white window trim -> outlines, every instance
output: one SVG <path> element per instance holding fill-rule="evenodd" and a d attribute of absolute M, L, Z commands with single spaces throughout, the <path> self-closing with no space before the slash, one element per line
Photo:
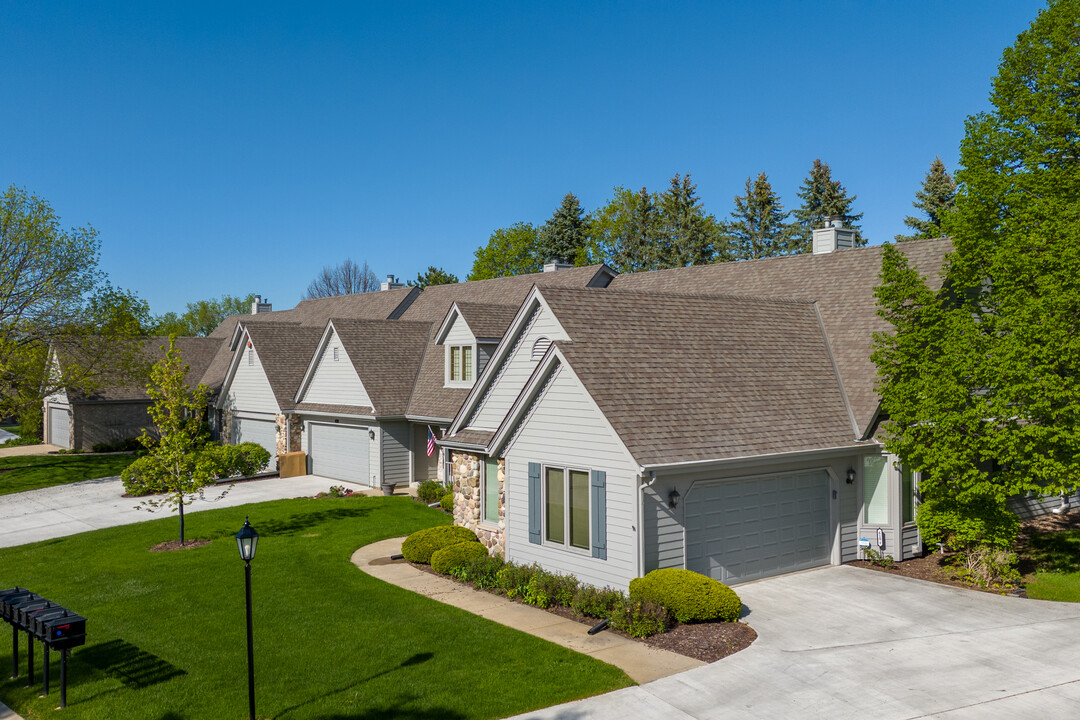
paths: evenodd
<path fill-rule="evenodd" d="M 498 520 L 492 521 L 487 519 L 486 515 L 487 507 L 487 483 L 489 480 L 487 476 L 487 460 L 491 458 L 486 457 L 480 464 L 481 479 L 480 484 L 480 495 L 481 501 L 479 526 L 486 528 L 493 529 L 498 529 Z M 498 484 L 498 476 L 496 471 L 495 483 Z M 497 468 L 499 459 L 495 458 Z M 498 511 L 497 507 L 496 516 Z"/>
<path fill-rule="evenodd" d="M 859 475 L 861 503 L 859 523 L 860 527 L 875 528 L 883 528 L 888 529 L 894 527 L 890 520 L 893 507 L 893 499 L 890 492 L 891 477 L 893 469 L 887 455 L 877 456 L 868 455 L 863 457 Z M 880 491 L 884 493 L 885 501 L 885 512 L 886 522 L 876 523 L 868 521 L 868 514 L 870 498 L 866 497 L 866 459 L 881 457 L 885 464 L 884 476 L 879 482 L 884 483 Z"/>
<path fill-rule="evenodd" d="M 592 547 L 592 514 L 594 510 L 591 495 L 592 472 L 588 469 L 566 465 L 555 465 L 541 464 L 541 538 L 543 546 L 591 557 Z M 586 495 L 588 504 L 587 523 L 588 540 L 584 549 L 570 544 L 570 528 L 569 475 L 571 471 L 582 472 L 586 475 L 588 482 Z M 547 472 L 549 468 L 563 471 L 564 499 L 564 517 L 563 521 L 565 542 L 561 543 L 548 540 L 547 535 Z"/>
<path fill-rule="evenodd" d="M 445 345 L 444 382 L 444 387 L 463 388 L 470 388 L 474 385 L 477 374 L 476 370 L 477 364 L 477 344 L 475 342 L 461 344 Z M 471 358 L 471 379 L 467 380 L 453 380 L 451 376 L 452 365 L 451 360 L 453 348 L 470 348 Z"/>

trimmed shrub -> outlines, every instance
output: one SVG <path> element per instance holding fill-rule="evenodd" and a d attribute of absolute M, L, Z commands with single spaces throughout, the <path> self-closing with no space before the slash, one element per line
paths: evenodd
<path fill-rule="evenodd" d="M 437 572 L 444 574 L 449 574 L 455 569 L 468 561 L 487 555 L 487 548 L 478 542 L 470 542 L 466 541 L 445 547 L 434 552 L 431 557 L 431 567 Z"/>
<path fill-rule="evenodd" d="M 454 494 L 451 492 L 447 492 L 440 500 L 440 506 L 446 513 L 453 513 L 454 503 Z"/>
<path fill-rule="evenodd" d="M 587 585 L 581 585 L 575 594 L 571 604 L 572 609 L 583 616 L 601 619 L 610 619 L 619 603 L 626 600 L 625 594 L 620 591 L 609 588 L 600 589 Z"/>
<path fill-rule="evenodd" d="M 428 480 L 421 483 L 417 489 L 417 499 L 428 504 L 440 501 L 441 499 L 448 491 L 440 482 L 433 480 Z"/>
<path fill-rule="evenodd" d="M 952 496 L 936 499 L 927 498 L 919 506 L 916 516 L 916 522 L 924 542 L 930 545 L 941 543 L 958 552 L 964 553 L 979 547 L 991 547 L 1006 550 L 1013 545 L 1020 527 L 1020 520 L 1008 507 L 1004 499 L 991 495 L 979 495 L 969 494 L 962 499 Z"/>
<path fill-rule="evenodd" d="M 617 603 L 613 609 L 610 619 L 611 626 L 626 633 L 632 637 L 643 638 L 662 633 L 672 626 L 672 617 L 668 609 L 659 603 L 653 601 L 630 598 Z"/>
<path fill-rule="evenodd" d="M 497 573 L 497 587 L 505 592 L 508 598 L 524 597 L 532 576 L 541 569 L 536 564 L 526 566 L 508 563 Z"/>
<path fill-rule="evenodd" d="M 443 548 L 463 542 L 472 542 L 480 545 L 479 540 L 473 532 L 464 527 L 444 525 L 425 529 L 415 532 L 407 537 L 402 546 L 402 553 L 406 559 L 414 563 L 429 564 L 433 553 Z"/>
<path fill-rule="evenodd" d="M 537 568 L 530 578 L 525 588 L 523 595 L 524 602 L 544 609 L 555 606 L 570 606 L 579 586 L 578 580 L 572 575 L 562 575 Z"/>
<path fill-rule="evenodd" d="M 736 593 L 720 582 L 689 570 L 673 569 L 656 569 L 643 577 L 630 580 L 630 599 L 648 600 L 665 606 L 675 619 L 683 623 L 706 621 L 736 621 L 741 614 L 742 604 Z"/>
<path fill-rule="evenodd" d="M 470 559 L 450 571 L 450 575 L 481 590 L 493 589 L 498 587 L 498 574 L 505 564 L 501 556 L 485 554 L 484 556 Z"/>

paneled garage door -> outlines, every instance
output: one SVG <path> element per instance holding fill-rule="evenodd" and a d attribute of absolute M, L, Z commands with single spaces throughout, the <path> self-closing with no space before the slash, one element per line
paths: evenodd
<path fill-rule="evenodd" d="M 276 441 L 276 422 L 267 420 L 261 420 L 246 418 L 236 418 L 234 422 L 232 441 L 235 445 L 244 442 L 254 442 L 266 449 L 270 454 L 269 467 L 276 467 L 276 456 L 277 452 Z"/>
<path fill-rule="evenodd" d="M 352 426 L 313 424 L 309 426 L 309 443 L 313 474 L 330 478 L 368 484 L 372 483 L 368 472 L 369 462 L 368 455 L 371 442 L 368 435 L 368 428 Z"/>
<path fill-rule="evenodd" d="M 70 436 L 69 411 L 66 409 L 49 407 L 49 442 L 54 445 L 64 448 L 70 448 Z"/>
<path fill-rule="evenodd" d="M 823 470 L 800 474 L 695 485 L 685 499 L 686 567 L 726 583 L 740 582 L 828 564 L 830 560 L 829 477 Z"/>

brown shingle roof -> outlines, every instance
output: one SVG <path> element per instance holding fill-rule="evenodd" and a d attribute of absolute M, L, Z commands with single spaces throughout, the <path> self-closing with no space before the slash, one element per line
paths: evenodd
<path fill-rule="evenodd" d="M 295 404 L 295 397 L 306 369 L 322 335 L 322 329 L 286 323 L 255 322 L 244 325 L 258 354 L 265 374 L 281 410 L 291 409 Z"/>
<path fill-rule="evenodd" d="M 476 338 L 501 338 L 518 311 L 520 304 L 506 305 L 499 305 L 463 302 L 458 302 L 457 306 L 463 318 Z"/>
<path fill-rule="evenodd" d="M 355 320 L 332 318 L 333 325 L 379 415 L 404 415 L 432 328 L 432 323 L 395 320 Z"/>
<path fill-rule="evenodd" d="M 642 464 L 696 461 L 855 445 L 856 439 L 814 304 L 802 301 L 710 296 L 697 296 L 552 288 L 540 292 L 572 339 L 555 343 L 636 460 Z"/>
<path fill-rule="evenodd" d="M 146 389 L 149 366 L 163 358 L 170 339 L 164 336 L 153 336 L 133 341 L 135 350 L 141 357 L 132 359 L 130 363 L 122 362 L 125 366 L 130 364 L 130 373 L 105 369 L 98 374 L 94 381 L 94 387 L 88 393 L 73 388 L 69 393 L 69 399 L 73 402 L 108 401 L 144 401 L 149 399 Z M 199 337 L 178 337 L 175 346 L 183 360 L 189 367 L 186 380 L 189 387 L 195 388 L 214 357 L 220 342 L 216 339 Z M 59 349 L 61 364 L 65 362 L 64 357 L 65 353 L 82 353 L 68 344 Z"/>
<path fill-rule="evenodd" d="M 479 306 L 513 306 L 515 313 L 534 285 L 544 287 L 584 287 L 605 277 L 610 270 L 601 265 L 583 267 L 447 285 L 427 287 L 401 317 L 405 320 L 423 320 L 437 324 L 442 322 L 453 303 L 472 304 L 477 325 L 489 325 L 502 321 L 506 311 L 496 310 L 499 320 L 480 320 Z M 434 343 L 435 327 L 424 355 L 408 409 L 411 416 L 452 419 L 469 393 L 468 389 L 444 387 L 444 355 L 442 347 Z"/>
<path fill-rule="evenodd" d="M 720 294 L 799 299 L 817 302 L 850 404 L 861 431 L 866 433 L 880 401 L 875 389 L 876 369 L 870 358 L 873 331 L 888 331 L 888 324 L 878 316 L 873 290 L 880 283 L 881 245 L 818 255 L 809 254 L 622 275 L 612 282 L 610 289 L 689 294 Z M 896 246 L 928 280 L 933 289 L 941 287 L 943 258 L 952 249 L 949 238 L 900 243 Z"/>

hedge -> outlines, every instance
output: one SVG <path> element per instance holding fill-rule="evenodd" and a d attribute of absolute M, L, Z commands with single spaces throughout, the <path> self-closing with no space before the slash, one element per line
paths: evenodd
<path fill-rule="evenodd" d="M 402 553 L 407 561 L 429 565 L 433 552 L 463 542 L 474 542 L 479 544 L 479 539 L 472 531 L 460 526 L 437 526 L 415 532 L 407 537 L 402 546 Z"/>
<path fill-rule="evenodd" d="M 454 544 L 435 551 L 431 556 L 430 563 L 433 570 L 443 574 L 449 574 L 459 567 L 474 559 L 483 557 L 488 554 L 487 550 L 481 543 L 465 541 Z"/>
<path fill-rule="evenodd" d="M 651 601 L 666 607 L 677 621 L 683 623 L 720 620 L 730 622 L 738 620 L 741 614 L 742 604 L 737 594 L 728 587 L 715 580 L 689 570 L 672 568 L 654 570 L 643 577 L 630 580 L 630 598 Z"/>

